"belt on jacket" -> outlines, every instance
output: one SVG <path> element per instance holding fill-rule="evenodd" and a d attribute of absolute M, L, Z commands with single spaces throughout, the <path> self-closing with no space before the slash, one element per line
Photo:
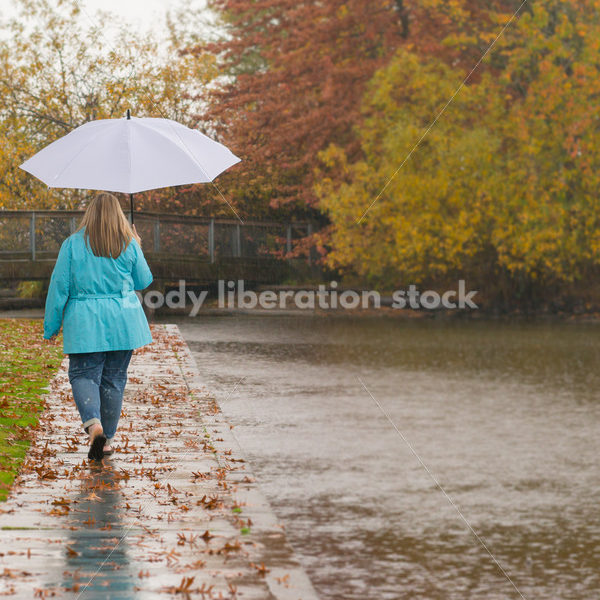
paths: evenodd
<path fill-rule="evenodd" d="M 94 299 L 113 298 L 117 298 L 124 297 L 134 290 L 124 290 L 120 292 L 101 294 L 81 294 L 70 296 L 69 295 L 69 299 L 79 300 Z"/>

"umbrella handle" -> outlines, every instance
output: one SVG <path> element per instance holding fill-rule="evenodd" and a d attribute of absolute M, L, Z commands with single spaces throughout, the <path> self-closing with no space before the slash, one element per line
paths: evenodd
<path fill-rule="evenodd" d="M 130 213 L 131 225 L 135 224 L 134 223 L 134 194 L 130 192 Z M 126 114 L 127 121 L 131 119 L 131 112 L 129 108 L 128 107 Z"/>

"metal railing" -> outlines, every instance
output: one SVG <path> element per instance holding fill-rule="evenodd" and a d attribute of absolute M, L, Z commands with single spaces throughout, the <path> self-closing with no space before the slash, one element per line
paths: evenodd
<path fill-rule="evenodd" d="M 296 222 L 282 223 L 262 221 L 249 221 L 242 223 L 236 220 L 144 212 L 135 213 L 136 228 L 141 237 L 145 253 L 165 256 L 202 258 L 213 264 L 221 258 L 282 258 L 291 252 L 296 241 L 312 233 L 314 227 L 308 222 Z M 84 211 L 52 211 L 48 210 L 20 211 L 0 210 L 0 260 L 28 259 L 33 261 L 55 258 L 64 239 L 76 230 Z"/>

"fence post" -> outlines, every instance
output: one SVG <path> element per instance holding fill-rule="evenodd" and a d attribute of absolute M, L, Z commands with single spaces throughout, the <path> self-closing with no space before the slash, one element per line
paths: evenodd
<path fill-rule="evenodd" d="M 292 250 L 292 228 L 291 224 L 287 224 L 286 235 L 286 252 L 289 256 Z"/>
<path fill-rule="evenodd" d="M 75 232 L 76 228 L 76 222 L 75 217 L 71 217 L 70 220 L 70 233 L 72 234 Z"/>
<path fill-rule="evenodd" d="M 160 222 L 159 217 L 157 217 L 154 223 L 154 252 L 158 253 L 159 251 L 160 253 Z"/>
<path fill-rule="evenodd" d="M 31 214 L 30 225 L 30 243 L 31 257 L 32 261 L 35 261 L 36 253 L 36 243 L 35 236 L 36 220 L 35 213 L 33 210 Z"/>
<path fill-rule="evenodd" d="M 235 245 L 235 249 L 234 256 L 239 258 L 240 256 L 241 258 L 241 235 L 240 224 L 236 224 Z"/>
<path fill-rule="evenodd" d="M 214 232 L 214 220 L 212 217 L 209 224 L 208 241 L 210 262 L 211 264 L 215 262 L 215 255 Z"/>

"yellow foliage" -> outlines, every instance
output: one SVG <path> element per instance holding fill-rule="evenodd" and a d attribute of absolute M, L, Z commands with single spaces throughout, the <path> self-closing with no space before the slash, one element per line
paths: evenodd
<path fill-rule="evenodd" d="M 349 165 L 341 149 L 331 146 L 320 155 L 329 175 L 337 164 L 338 176 L 323 178 L 316 188 L 321 206 L 333 222 L 329 266 L 390 286 L 400 283 L 442 280 L 455 276 L 478 278 L 483 285 L 502 274 L 514 281 L 548 282 L 575 281 L 600 264 L 600 199 L 599 195 L 600 149 L 596 141 L 600 91 L 596 40 L 600 39 L 600 19 L 590 17 L 591 4 L 570 2 L 564 13 L 556 14 L 551 2 L 539 2 L 512 27 L 499 47 L 495 62 L 505 65 L 501 74 L 484 72 L 477 83 L 464 86 L 433 126 L 434 120 L 465 77 L 436 59 L 425 59 L 405 50 L 399 51 L 391 62 L 374 76 L 364 100 L 364 118 L 359 133 L 364 159 Z"/>

